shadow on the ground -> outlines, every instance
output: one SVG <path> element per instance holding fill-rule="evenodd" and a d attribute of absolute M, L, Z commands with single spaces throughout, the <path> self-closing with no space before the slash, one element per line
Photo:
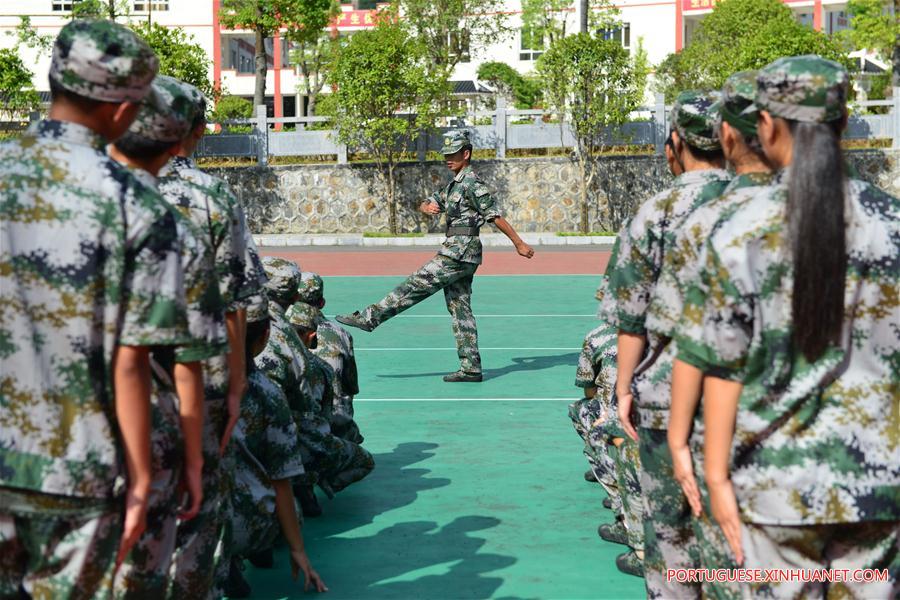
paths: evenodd
<path fill-rule="evenodd" d="M 486 539 L 471 534 L 498 526 L 502 522 L 494 517 L 479 515 L 461 516 L 441 528 L 436 521 L 412 521 L 395 523 L 370 535 L 358 535 L 353 531 L 373 523 L 379 515 L 413 503 L 420 492 L 449 485 L 449 478 L 427 477 L 431 470 L 410 467 L 433 456 L 438 444 L 410 441 L 397 446 L 392 452 L 375 455 L 376 468 L 368 478 L 342 492 L 331 502 L 323 501 L 324 516 L 304 523 L 304 536 L 311 561 L 331 589 L 327 597 L 333 600 L 337 598 L 490 598 L 503 583 L 502 578 L 485 574 L 515 564 L 516 558 L 495 554 L 479 554 Z M 303 597 L 302 582 L 292 582 L 287 569 L 288 559 L 285 547 L 276 551 L 276 571 L 257 570 L 248 564 L 245 575 L 252 586 L 255 598 Z"/>
<path fill-rule="evenodd" d="M 524 357 L 515 357 L 511 359 L 512 364 L 503 367 L 483 370 L 483 377 L 484 381 L 495 379 L 517 372 L 542 370 L 562 366 L 570 366 L 574 369 L 577 364 L 578 358 L 578 353 L 568 353 L 555 355 Z M 392 379 L 404 379 L 424 377 L 433 377 L 446 375 L 446 372 L 419 372 L 412 373 L 385 375 L 378 375 L 377 378 Z"/>

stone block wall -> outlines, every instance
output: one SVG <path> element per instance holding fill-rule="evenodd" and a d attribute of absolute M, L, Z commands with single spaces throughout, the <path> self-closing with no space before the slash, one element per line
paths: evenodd
<path fill-rule="evenodd" d="M 212 173 L 227 179 L 246 208 L 252 231 L 261 234 L 365 233 L 388 231 L 388 206 L 375 191 L 375 168 L 370 165 L 295 165 L 289 166 L 209 169 Z M 578 231 L 581 216 L 577 163 L 565 158 L 523 158 L 475 161 L 474 168 L 494 192 L 504 215 L 520 231 Z M 642 201 L 669 184 L 671 180 L 663 157 L 643 155 L 602 158 L 589 209 L 589 222 L 591 231 L 615 231 Z M 438 232 L 442 227 L 442 219 L 433 219 L 417 212 L 416 205 L 449 182 L 450 174 L 444 163 L 405 163 L 398 166 L 399 187 L 398 213 L 401 232 Z M 859 176 L 900 196 L 900 151 L 849 151 L 847 160 Z"/>

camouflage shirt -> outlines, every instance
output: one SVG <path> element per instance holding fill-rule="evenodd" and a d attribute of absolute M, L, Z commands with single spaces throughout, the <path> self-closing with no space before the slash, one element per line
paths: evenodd
<path fill-rule="evenodd" d="M 328 364 L 334 372 L 333 382 L 334 410 L 352 417 L 352 398 L 359 393 L 357 365 L 355 360 L 352 336 L 342 327 L 326 320 L 320 323 L 317 330 L 318 346 L 313 353 Z"/>
<path fill-rule="evenodd" d="M 614 374 L 612 381 L 607 377 L 608 373 L 604 372 L 603 365 L 611 359 L 614 363 L 617 350 L 617 328 L 606 324 L 602 324 L 587 334 L 584 340 L 577 367 L 575 385 L 582 388 L 598 387 L 598 395 L 607 393 L 612 394 L 615 385 Z"/>
<path fill-rule="evenodd" d="M 105 154 L 106 141 L 81 125 L 45 119 L 20 138 L 0 146 L 0 274 L 0 388 L 0 485 L 59 495 L 99 498 L 111 498 L 116 479 L 123 474 L 112 389 L 112 355 L 116 345 L 139 346 L 181 345 L 189 341 L 176 221 L 159 196 Z"/>
<path fill-rule="evenodd" d="M 705 263 L 687 296 L 682 319 L 676 332 L 679 358 L 714 376 L 739 380 L 743 385 L 735 427 L 731 475 L 744 519 L 752 523 L 790 525 L 900 519 L 900 375 L 897 358 L 900 353 L 900 201 L 871 185 L 851 179 L 846 202 L 848 268 L 846 274 L 845 323 L 841 342 L 812 364 L 791 351 L 791 292 L 794 280 L 786 220 L 786 186 L 763 188 L 718 229 L 707 246 Z"/>
<path fill-rule="evenodd" d="M 686 217 L 694 210 L 719 196 L 728 184 L 732 177 L 724 170 L 713 169 L 687 172 L 677 177 L 670 188 L 657 194 L 642 204 L 634 216 L 619 234 L 607 271 L 607 290 L 601 303 L 601 313 L 606 322 L 624 332 L 649 335 L 646 357 L 636 369 L 632 387 L 635 394 L 635 403 L 640 419 L 640 426 L 650 428 L 665 428 L 667 424 L 667 413 L 657 411 L 659 404 L 668 403 L 671 361 L 653 367 L 666 343 L 652 331 L 648 332 L 645 323 L 652 294 L 657 284 L 666 257 L 675 243 L 676 233 Z"/>
<path fill-rule="evenodd" d="M 495 199 L 484 183 L 474 172 L 471 166 L 465 166 L 450 182 L 445 188 L 433 194 L 431 198 L 447 216 L 447 227 L 481 227 L 487 222 L 491 222 L 502 216 L 495 205 Z M 482 264 L 482 244 L 479 236 L 453 235 L 445 239 L 438 254 L 464 262 Z"/>
<path fill-rule="evenodd" d="M 308 375 L 308 379 L 313 392 L 313 396 L 315 407 L 315 411 L 320 419 L 330 422 L 332 414 L 334 401 L 334 389 L 333 385 L 334 375 L 333 369 L 322 359 L 309 351 L 308 357 L 310 367 Z"/>
<path fill-rule="evenodd" d="M 269 301 L 270 335 L 265 349 L 255 359 L 256 366 L 274 383 L 284 392 L 289 406 L 298 423 L 303 416 L 313 414 L 315 410 L 313 402 L 313 390 L 308 378 L 309 368 L 308 353 L 291 325 L 285 318 L 285 310 L 274 301 Z M 300 346 L 305 352 L 298 354 L 296 350 Z"/>
<path fill-rule="evenodd" d="M 275 511 L 275 494 L 270 481 L 288 479 L 304 473 L 298 431 L 284 394 L 280 388 L 256 368 L 247 375 L 248 389 L 241 403 L 241 415 L 234 432 L 234 440 L 236 444 L 235 461 L 235 483 L 232 501 L 232 510 L 242 514 L 260 513 L 271 519 Z M 244 517 L 244 521 L 253 522 L 252 518 Z"/>

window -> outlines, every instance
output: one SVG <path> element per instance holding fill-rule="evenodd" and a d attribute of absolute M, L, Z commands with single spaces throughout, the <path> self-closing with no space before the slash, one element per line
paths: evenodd
<path fill-rule="evenodd" d="M 531 61 L 535 60 L 543 54 L 544 46 L 544 41 L 542 35 L 524 26 L 520 31 L 520 51 L 519 60 L 524 61 Z"/>
<path fill-rule="evenodd" d="M 52 11 L 57 12 L 69 12 L 72 10 L 73 0 L 66 1 L 52 1 L 51 6 Z"/>
<path fill-rule="evenodd" d="M 464 63 L 470 62 L 470 35 L 467 30 L 463 30 L 458 33 L 448 33 L 448 40 L 449 54 L 454 57 L 459 57 L 459 62 Z"/>
<path fill-rule="evenodd" d="M 630 23 L 620 23 L 616 27 L 599 30 L 598 35 L 606 40 L 616 41 L 620 43 L 624 49 L 628 50 L 631 48 Z"/>
<path fill-rule="evenodd" d="M 136 0 L 134 3 L 134 12 L 144 12 L 169 11 L 169 0 Z"/>

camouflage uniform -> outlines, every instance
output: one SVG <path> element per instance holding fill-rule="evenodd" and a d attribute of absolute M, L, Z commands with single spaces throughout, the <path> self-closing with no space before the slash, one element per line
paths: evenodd
<path fill-rule="evenodd" d="M 334 434 L 357 444 L 361 444 L 364 440 L 353 418 L 353 397 L 359 393 L 357 365 L 355 359 L 352 336 L 342 327 L 322 317 L 318 325 L 317 333 L 318 345 L 312 352 L 327 363 L 334 372 L 333 383 L 333 405 L 331 415 L 331 429 Z M 321 277 L 314 273 L 304 273 L 299 289 L 300 301 L 313 306 L 321 306 L 324 301 L 323 294 L 324 284 Z"/>
<path fill-rule="evenodd" d="M 252 244 L 242 208 L 225 182 L 198 170 L 189 158 L 174 157 L 161 172 L 160 189 L 166 199 L 199 228 L 213 249 L 216 274 L 220 293 L 230 314 L 244 307 L 248 298 L 261 290 L 248 241 Z M 212 573 L 213 552 L 222 529 L 230 485 L 230 471 L 224 468 L 219 452 L 219 444 L 227 419 L 227 398 L 229 382 L 228 358 L 224 353 L 203 361 L 205 407 L 203 449 L 204 462 L 202 479 L 204 496 L 200 512 L 194 519 L 179 523 L 177 548 L 172 563 L 172 597 L 199 597 L 205 595 L 213 584 Z M 206 104 L 196 87 L 178 81 L 177 98 L 197 111 Z"/>
<path fill-rule="evenodd" d="M 408 278 L 378 303 L 370 305 L 361 312 L 364 321 L 372 328 L 419 303 L 440 290 L 444 291 L 447 308 L 450 313 L 462 371 L 469 373 L 481 373 L 482 369 L 477 336 L 477 328 L 471 305 L 472 284 L 475 272 L 482 261 L 482 245 L 477 229 L 501 216 L 495 204 L 495 199 L 483 181 L 476 175 L 471 166 L 466 166 L 441 190 L 434 193 L 430 198 L 447 216 L 447 236 L 436 256 Z M 453 154 L 469 142 L 468 131 L 458 131 L 445 138 L 442 153 Z"/>
<path fill-rule="evenodd" d="M 374 467 L 374 460 L 370 453 L 359 445 L 332 434 L 330 425 L 333 402 L 333 372 L 327 363 L 311 353 L 296 336 L 300 345 L 294 352 L 303 355 L 308 368 L 306 375 L 310 390 L 309 404 L 296 413 L 304 454 L 304 466 L 318 474 L 318 484 L 329 496 L 366 477 Z M 294 327 L 315 330 L 322 318 L 319 310 L 307 304 L 297 302 L 286 312 L 285 319 Z"/>
<path fill-rule="evenodd" d="M 19 139 L 0 145 L 0 299 L 4 308 L 0 326 L 2 408 L 0 424 L 0 597 L 19 596 L 90 598 L 112 588 L 112 566 L 121 531 L 124 474 L 113 397 L 111 359 L 116 346 L 177 346 L 190 341 L 175 220 L 158 195 L 105 155 L 106 140 L 84 126 L 48 119 L 35 125 Z M 54 48 L 50 77 L 66 90 L 87 98 L 109 102 L 139 101 L 146 95 L 159 64 L 149 47 L 127 29 L 107 21 L 72 21 L 60 32 Z"/>
<path fill-rule="evenodd" d="M 768 597 L 833 594 L 860 597 L 888 597 L 895 594 L 900 563 L 896 550 L 900 525 L 900 458 L 897 451 L 897 355 L 900 350 L 900 305 L 896 292 L 900 283 L 900 200 L 866 183 L 850 179 L 846 189 L 847 256 L 845 318 L 841 339 L 812 364 L 792 351 L 791 296 L 794 281 L 788 228 L 786 184 L 762 189 L 740 207 L 727 222 L 720 224 L 706 248 L 702 270 L 688 291 L 676 335 L 678 358 L 716 377 L 740 381 L 743 387 L 738 407 L 731 460 L 731 480 L 744 524 L 742 538 L 746 567 L 890 568 L 893 582 L 881 583 L 806 584 L 799 582 L 751 585 L 745 592 Z M 782 58 L 760 71 L 756 103 L 774 116 L 812 122 L 824 122 L 842 118 L 848 77 L 841 65 L 813 56 Z"/>
<path fill-rule="evenodd" d="M 124 597 L 139 598 L 160 598 L 166 594 L 172 555 L 175 549 L 178 505 L 178 488 L 183 460 L 178 403 L 173 377 L 173 363 L 193 363 L 228 353 L 228 340 L 224 320 L 224 306 L 214 270 L 213 249 L 204 230 L 193 223 L 188 216 L 170 206 L 175 216 L 182 248 L 181 256 L 188 304 L 188 326 L 193 339 L 190 345 L 178 349 L 175 354 L 153 351 L 152 433 L 153 480 L 147 519 L 147 528 L 120 569 L 116 582 L 116 594 Z M 145 102 L 127 135 L 137 135 L 152 141 L 177 143 L 186 135 L 196 115 L 196 104 L 182 92 L 180 81 L 158 75 L 152 86 L 152 102 Z M 135 176 L 147 186 L 158 190 L 158 179 L 142 169 L 134 169 Z"/>
<path fill-rule="evenodd" d="M 702 249 L 719 224 L 727 220 L 742 205 L 772 183 L 773 174 L 766 172 L 739 174 L 727 186 L 721 196 L 697 208 L 684 220 L 664 261 L 664 265 L 653 292 L 647 315 L 647 329 L 667 338 L 673 338 L 684 306 L 684 296 L 692 281 L 700 275 Z M 698 407 L 689 443 L 694 465 L 694 472 L 704 505 L 704 511 L 700 518 L 692 518 L 701 565 L 705 569 L 732 569 L 737 568 L 721 529 L 710 517 L 709 499 L 704 477 L 702 408 Z M 740 131 L 746 142 L 755 143 L 758 112 L 753 104 L 756 91 L 756 71 L 737 73 L 729 77 L 722 90 L 721 118 Z M 725 582 L 702 583 L 704 596 L 722 599 L 740 597 L 738 584 Z M 665 349 L 666 360 L 677 354 L 677 344 L 672 342 Z"/>
<path fill-rule="evenodd" d="M 606 321 L 623 332 L 647 335 L 648 341 L 647 354 L 635 372 L 632 387 L 638 420 L 641 485 L 644 508 L 644 570 L 648 594 L 652 597 L 684 597 L 699 595 L 699 584 L 684 584 L 666 581 L 666 569 L 699 567 L 699 559 L 694 541 L 689 508 L 680 486 L 674 479 L 667 439 L 668 412 L 671 395 L 672 354 L 668 351 L 669 339 L 645 327 L 648 306 L 666 256 L 684 219 L 695 209 L 719 196 L 730 180 L 730 174 L 720 169 L 685 172 L 677 177 L 670 188 L 645 201 L 619 235 L 616 249 L 607 268 L 608 292 L 604 297 L 602 310 Z M 702 150 L 713 150 L 719 147 L 717 135 L 718 104 L 710 93 L 683 92 L 676 101 L 671 122 L 685 143 Z"/>

